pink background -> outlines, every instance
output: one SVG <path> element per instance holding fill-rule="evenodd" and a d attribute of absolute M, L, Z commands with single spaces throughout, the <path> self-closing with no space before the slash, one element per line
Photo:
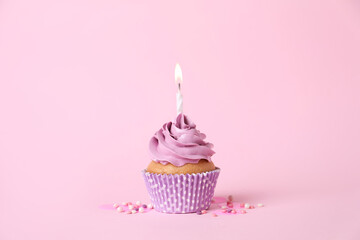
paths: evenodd
<path fill-rule="evenodd" d="M 225 239 L 360 239 L 360 208 L 359 172 L 360 162 L 360 5 L 358 1 L 279 1 L 109 1 L 41 1 L 1 0 L 0 5 L 0 239 L 119 239 L 123 237 L 167 239 Z M 175 62 L 180 62 L 183 72 L 184 110 L 215 145 L 214 163 L 222 168 L 216 192 L 217 196 L 234 195 L 236 200 L 255 203 L 262 202 L 267 206 L 242 216 L 227 216 L 167 215 L 154 212 L 129 216 L 99 209 L 100 204 L 149 199 L 139 171 L 149 164 L 148 142 L 153 133 L 165 122 L 174 119 L 176 114 L 174 72 Z"/>

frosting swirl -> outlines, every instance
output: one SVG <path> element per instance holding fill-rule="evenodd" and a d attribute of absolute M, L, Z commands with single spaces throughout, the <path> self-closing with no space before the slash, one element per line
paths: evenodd
<path fill-rule="evenodd" d="M 153 160 L 164 165 L 170 163 L 176 166 L 182 166 L 188 163 L 198 163 L 202 158 L 211 162 L 211 157 L 215 152 L 212 150 L 213 144 L 204 141 L 206 135 L 197 130 L 195 124 L 184 114 L 180 113 L 174 122 L 169 122 L 164 124 L 161 129 L 157 131 L 150 141 L 149 147 L 151 156 Z"/>

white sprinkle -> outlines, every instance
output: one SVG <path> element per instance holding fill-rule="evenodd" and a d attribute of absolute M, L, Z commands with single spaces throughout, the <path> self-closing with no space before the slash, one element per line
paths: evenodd
<path fill-rule="evenodd" d="M 140 206 L 141 205 L 141 201 L 136 201 L 136 205 Z"/>
<path fill-rule="evenodd" d="M 249 203 L 245 203 L 244 206 L 247 210 L 248 209 L 250 208 L 250 204 Z"/>
<path fill-rule="evenodd" d="M 130 205 L 128 206 L 129 210 L 133 210 L 134 208 L 134 206 L 132 205 Z"/>
<path fill-rule="evenodd" d="M 143 213 L 144 212 L 144 208 L 142 207 L 140 207 L 139 210 L 140 213 Z"/>
<path fill-rule="evenodd" d="M 117 208 L 119 205 L 116 203 L 114 203 L 113 206 L 115 208 Z"/>
<path fill-rule="evenodd" d="M 153 209 L 153 205 L 151 203 L 147 205 L 149 209 Z"/>
<path fill-rule="evenodd" d="M 132 210 L 131 213 L 134 214 L 138 212 L 136 210 Z"/>
<path fill-rule="evenodd" d="M 259 207 L 264 207 L 264 204 L 260 203 L 256 205 Z"/>
<path fill-rule="evenodd" d="M 121 205 L 126 206 L 128 204 L 126 202 L 122 202 Z"/>
<path fill-rule="evenodd" d="M 123 207 L 119 206 L 117 209 L 118 212 L 123 212 L 123 210 L 124 212 Z"/>
<path fill-rule="evenodd" d="M 226 209 L 228 207 L 226 206 L 221 206 L 222 209 Z"/>

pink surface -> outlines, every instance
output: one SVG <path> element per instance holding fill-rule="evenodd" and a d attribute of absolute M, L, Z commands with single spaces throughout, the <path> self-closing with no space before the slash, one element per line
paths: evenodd
<path fill-rule="evenodd" d="M 360 4 L 356 1 L 176 1 L 37 1 L 1 0 L 0 5 L 0 240 L 45 239 L 120 239 L 125 237 L 167 239 L 201 238 L 214 239 L 355 239 L 360 239 L 359 191 L 360 127 Z M 215 196 L 234 195 L 235 201 L 262 202 L 266 206 L 244 215 L 212 217 L 208 215 L 171 215 L 152 212 L 141 215 L 127 215 L 101 209 L 102 204 L 125 201 L 149 200 L 140 172 L 149 162 L 148 141 L 161 124 L 174 118 L 176 114 L 174 68 L 176 61 L 181 64 L 183 75 L 184 111 L 215 146 L 213 160 L 222 169 Z"/>

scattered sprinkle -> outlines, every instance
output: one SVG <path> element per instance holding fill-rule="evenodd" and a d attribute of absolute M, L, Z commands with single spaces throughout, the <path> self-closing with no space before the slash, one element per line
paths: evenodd
<path fill-rule="evenodd" d="M 227 199 L 223 198 L 223 201 L 216 203 L 215 198 L 210 201 L 216 205 L 217 209 L 210 210 L 209 214 L 210 213 L 212 217 L 218 217 L 219 211 L 225 215 L 234 214 L 246 214 L 248 209 L 254 209 L 258 207 L 264 207 L 264 204 L 260 203 L 256 204 L 245 203 L 233 202 L 233 198 L 230 194 Z M 123 213 L 128 214 L 145 213 L 150 211 L 155 208 L 152 203 L 144 204 L 140 201 L 136 201 L 135 203 L 129 202 L 121 202 L 121 204 L 115 203 L 112 205 L 115 210 L 120 213 L 125 212 Z M 195 212 L 198 215 L 202 215 L 208 213 L 204 208 L 203 210 L 199 210 Z"/>

